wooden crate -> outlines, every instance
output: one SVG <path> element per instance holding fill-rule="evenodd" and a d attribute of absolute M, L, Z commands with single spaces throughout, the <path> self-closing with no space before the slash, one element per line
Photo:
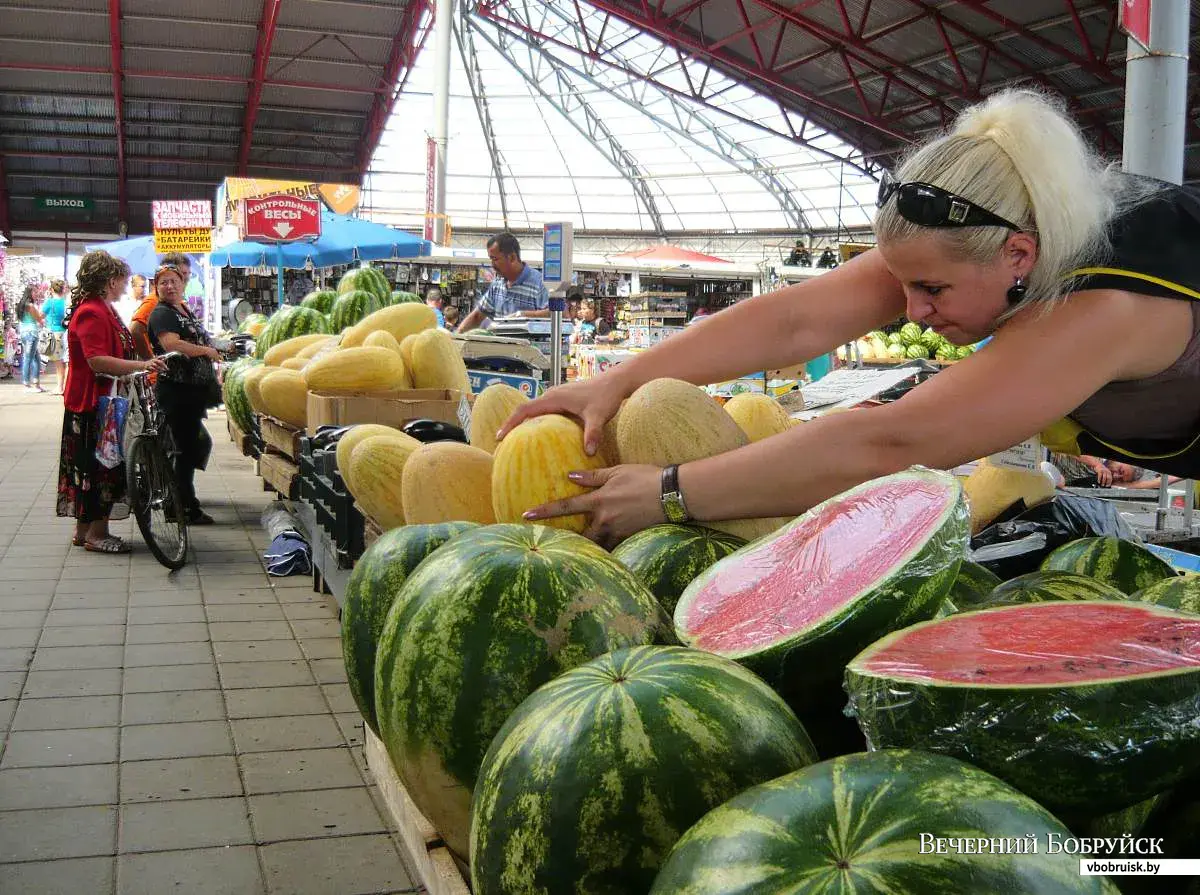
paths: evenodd
<path fill-rule="evenodd" d="M 288 499 L 299 499 L 299 468 L 297 464 L 287 458 L 275 453 L 265 452 L 258 458 L 258 472 L 268 487 Z"/>
<path fill-rule="evenodd" d="M 304 434 L 304 430 L 294 428 L 279 420 L 265 415 L 259 415 L 260 429 L 264 445 L 267 450 L 281 455 L 294 461 L 300 456 L 300 439 Z"/>
<path fill-rule="evenodd" d="M 369 769 L 379 787 L 393 820 L 397 826 L 408 863 L 430 895 L 470 895 L 470 889 L 462 871 L 439 834 L 415 806 L 391 764 L 385 748 L 377 736 L 364 724 L 365 740 L 365 752 Z"/>
<path fill-rule="evenodd" d="M 242 455 L 248 457 L 255 457 L 255 452 L 251 437 L 240 429 L 230 417 L 227 424 L 230 437 L 234 444 Z"/>
<path fill-rule="evenodd" d="M 364 513 L 364 536 L 363 540 L 364 548 L 368 548 L 374 544 L 383 533 L 382 527 L 370 517 Z"/>

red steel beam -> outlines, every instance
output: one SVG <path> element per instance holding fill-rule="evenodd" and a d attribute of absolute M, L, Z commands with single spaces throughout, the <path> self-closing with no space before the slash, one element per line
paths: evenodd
<path fill-rule="evenodd" d="M 125 157 L 127 161 L 142 163 L 160 163 L 195 166 L 234 168 L 234 161 L 224 159 L 210 159 L 147 155 Z M 4 154 L 10 158 L 32 158 L 93 160 L 112 161 L 112 156 L 108 154 L 79 152 L 50 152 L 39 150 L 5 149 Z M 342 173 L 358 171 L 357 165 L 305 165 L 290 163 L 263 163 L 251 162 L 249 167 L 266 170 L 281 170 L 305 172 L 325 171 Z M 51 173 L 47 172 L 46 176 L 55 176 Z"/>
<path fill-rule="evenodd" d="M 124 69 L 124 77 L 143 77 L 159 79 L 205 82 L 250 84 L 250 79 L 244 76 L 166 71 Z M 266 78 L 263 85 L 281 87 L 357 94 L 374 95 L 386 93 L 385 86 L 368 87 Z M 112 71 L 105 67 L 23 62 L 0 62 L 0 70 L 39 71 L 56 73 L 108 75 Z"/>
<path fill-rule="evenodd" d="M 110 35 L 111 68 L 116 134 L 119 218 L 123 222 L 128 219 L 128 202 L 125 157 L 125 144 L 123 102 L 123 56 L 122 49 L 120 0 L 109 0 L 108 7 Z"/>
<path fill-rule="evenodd" d="M 238 174 L 245 176 L 266 73 L 266 67 L 269 60 L 282 0 L 264 0 L 263 14 L 259 27 L 254 59 L 253 75 L 248 94 L 239 153 Z"/>

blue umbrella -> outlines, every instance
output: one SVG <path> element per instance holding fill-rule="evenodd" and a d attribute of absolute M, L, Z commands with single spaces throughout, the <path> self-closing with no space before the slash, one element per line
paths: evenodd
<path fill-rule="evenodd" d="M 133 272 L 150 278 L 158 267 L 158 256 L 155 252 L 153 235 L 132 238 L 106 243 L 86 246 L 87 251 L 103 250 L 115 257 L 125 260 Z"/>

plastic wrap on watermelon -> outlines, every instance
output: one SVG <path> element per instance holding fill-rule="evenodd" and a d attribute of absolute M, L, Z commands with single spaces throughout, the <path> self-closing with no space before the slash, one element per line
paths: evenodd
<path fill-rule="evenodd" d="M 913 747 L 958 757 L 996 775 L 1060 814 L 1071 817 L 1123 809 L 1170 787 L 1200 770 L 1200 616 L 1137 602 L 1099 601 L 1091 602 L 1048 602 L 971 612 L 919 624 L 885 637 L 856 656 L 846 667 L 847 714 L 855 717 L 871 749 Z"/>

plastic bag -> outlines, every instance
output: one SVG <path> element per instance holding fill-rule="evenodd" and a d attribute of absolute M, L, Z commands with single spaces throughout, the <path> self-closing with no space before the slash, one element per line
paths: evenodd
<path fill-rule="evenodd" d="M 98 461 L 107 468 L 112 469 L 124 462 L 125 454 L 123 438 L 126 418 L 129 406 L 129 399 L 116 394 L 116 380 L 109 396 L 102 396 L 98 401 L 97 415 L 99 430 L 95 454 Z"/>
<path fill-rule="evenodd" d="M 1067 494 L 1058 494 L 1049 500 L 1019 513 L 1014 517 L 992 524 L 972 538 L 969 558 L 1005 580 L 1037 570 L 1046 556 L 1059 546 L 1080 538 L 1096 536 L 1111 536 L 1136 542 L 1141 540 L 1109 500 Z"/>

